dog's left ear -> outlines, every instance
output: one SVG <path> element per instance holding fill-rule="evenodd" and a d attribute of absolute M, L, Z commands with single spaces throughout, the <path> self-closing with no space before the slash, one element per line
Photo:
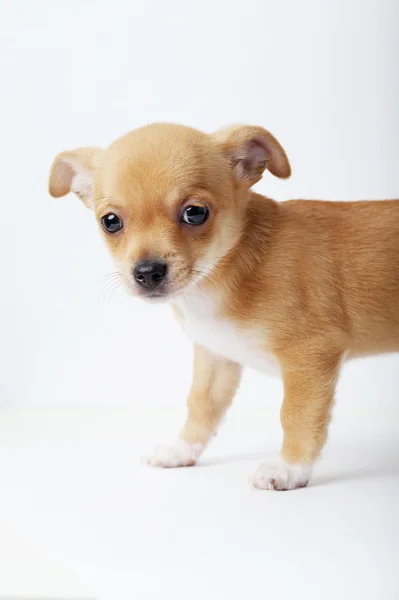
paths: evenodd
<path fill-rule="evenodd" d="M 232 167 L 235 180 L 240 185 L 249 188 L 262 178 L 264 170 L 268 170 L 277 177 L 285 179 L 291 175 L 291 167 L 285 151 L 275 137 L 269 132 L 261 127 L 251 126 L 241 126 L 233 125 L 219 130 L 212 137 L 222 146 L 222 150 L 228 157 Z"/>

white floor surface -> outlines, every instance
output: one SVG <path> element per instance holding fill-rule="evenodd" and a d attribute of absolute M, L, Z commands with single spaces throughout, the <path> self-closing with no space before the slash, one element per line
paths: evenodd
<path fill-rule="evenodd" d="M 170 410 L 138 413 L 122 407 L 41 409 L 3 412 L 0 416 L 0 597 L 91 598 L 121 600 L 125 598 L 210 600 L 252 598 L 365 599 L 399 598 L 398 566 L 399 552 L 399 427 L 397 414 L 358 413 L 335 422 L 323 457 L 308 488 L 292 492 L 263 492 L 251 489 L 247 481 L 261 460 L 273 457 L 279 442 L 279 433 L 266 403 L 264 412 L 235 408 L 197 467 L 177 470 L 156 470 L 140 465 L 139 455 L 151 436 L 161 442 L 180 416 Z"/>

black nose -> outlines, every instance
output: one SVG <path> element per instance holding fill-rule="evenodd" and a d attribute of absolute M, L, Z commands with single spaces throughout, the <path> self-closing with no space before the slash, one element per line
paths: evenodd
<path fill-rule="evenodd" d="M 167 272 L 167 265 L 162 262 L 157 262 L 145 260 L 136 264 L 133 275 L 136 282 L 142 287 L 148 290 L 154 290 L 164 279 Z"/>

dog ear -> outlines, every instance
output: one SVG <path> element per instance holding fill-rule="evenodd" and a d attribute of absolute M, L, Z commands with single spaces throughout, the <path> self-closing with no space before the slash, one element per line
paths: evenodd
<path fill-rule="evenodd" d="M 285 151 L 275 137 L 269 132 L 261 127 L 251 126 L 241 126 L 233 125 L 219 130 L 213 136 L 217 143 L 221 144 L 223 152 L 227 155 L 231 163 L 235 179 L 238 184 L 248 188 L 261 179 L 265 169 L 269 170 L 275 176 L 281 178 L 288 178 L 291 174 L 291 167 Z"/>
<path fill-rule="evenodd" d="M 50 171 L 49 184 L 49 191 L 52 197 L 62 197 L 72 191 L 82 200 L 87 207 L 91 208 L 94 194 L 94 179 L 95 171 L 103 155 L 104 151 L 99 148 L 85 147 L 70 151 L 66 151 L 59 154 L 55 158 Z"/>

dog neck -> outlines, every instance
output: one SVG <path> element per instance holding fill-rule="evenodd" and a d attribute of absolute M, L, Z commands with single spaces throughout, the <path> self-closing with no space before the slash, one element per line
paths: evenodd
<path fill-rule="evenodd" d="M 172 303 L 182 312 L 195 312 L 199 315 L 203 312 L 207 314 L 211 311 L 215 315 L 221 314 L 235 318 L 239 315 L 244 316 L 243 312 L 250 311 L 251 304 L 255 301 L 259 287 L 259 277 L 264 276 L 267 257 L 278 222 L 278 206 L 276 202 L 268 198 L 252 193 L 247 206 L 242 230 L 236 242 L 226 255 L 215 265 L 197 282 L 184 292 L 179 300 Z"/>

